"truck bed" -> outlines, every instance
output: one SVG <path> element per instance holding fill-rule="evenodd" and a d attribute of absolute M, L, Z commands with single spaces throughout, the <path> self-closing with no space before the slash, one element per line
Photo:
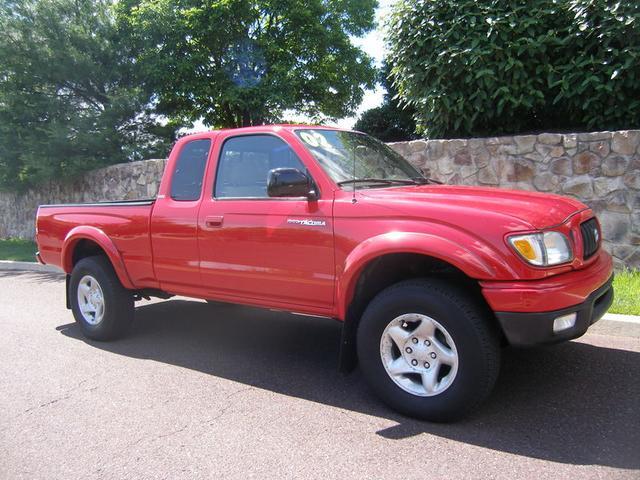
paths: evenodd
<path fill-rule="evenodd" d="M 77 229 L 100 229 L 114 245 L 126 266 L 127 274 L 133 284 L 141 286 L 155 285 L 155 277 L 153 272 L 150 233 L 150 219 L 155 199 L 132 200 L 42 205 L 38 209 L 36 224 L 36 236 L 41 261 L 68 270 L 69 266 L 65 264 L 62 254 L 65 241 L 69 241 Z"/>

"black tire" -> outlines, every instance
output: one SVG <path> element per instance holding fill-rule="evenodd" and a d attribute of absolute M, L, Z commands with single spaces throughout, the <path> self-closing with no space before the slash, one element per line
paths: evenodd
<path fill-rule="evenodd" d="M 134 301 L 132 293 L 122 286 L 108 259 L 102 256 L 93 256 L 82 259 L 75 265 L 71 275 L 69 287 L 69 296 L 73 314 L 84 335 L 91 339 L 101 341 L 113 340 L 123 336 L 131 326 L 134 316 Z M 98 323 L 93 324 L 87 320 L 81 311 L 78 296 L 79 283 L 87 276 L 93 278 L 98 284 L 102 294 L 104 306 L 102 318 Z"/>
<path fill-rule="evenodd" d="M 442 422 L 456 420 L 467 414 L 479 405 L 490 393 L 498 376 L 500 361 L 500 349 L 498 336 L 493 327 L 486 308 L 451 284 L 435 279 L 420 279 L 400 282 L 384 290 L 373 299 L 366 309 L 359 324 L 357 334 L 357 349 L 361 368 L 368 383 L 382 400 L 396 410 L 409 416 L 431 421 Z M 439 323 L 449 333 L 457 351 L 457 370 L 448 387 L 441 392 L 432 396 L 420 396 L 409 392 L 399 386 L 386 371 L 381 354 L 381 339 L 388 325 L 399 316 L 410 313 L 425 315 Z M 413 373 L 403 377 L 411 380 Z M 411 325 L 407 324 L 407 330 L 411 333 Z M 398 350 L 397 355 L 405 355 Z"/>

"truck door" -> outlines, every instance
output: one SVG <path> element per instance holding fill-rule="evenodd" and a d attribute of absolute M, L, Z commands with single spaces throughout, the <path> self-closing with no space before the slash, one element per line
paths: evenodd
<path fill-rule="evenodd" d="M 173 150 L 164 175 L 159 195 L 154 206 L 150 226 L 154 265 L 154 271 L 162 289 L 174 293 L 188 294 L 201 284 L 198 263 L 197 221 L 202 193 L 203 179 L 212 142 L 211 138 L 197 138 L 190 140 L 178 142 Z"/>
<path fill-rule="evenodd" d="M 334 265 L 332 212 L 333 192 L 328 192 L 317 200 L 310 201 L 306 198 L 270 198 L 267 194 L 267 178 L 270 170 L 276 168 L 296 168 L 308 173 L 306 167 L 291 147 L 281 138 L 273 134 L 261 134 L 240 135 L 230 132 L 219 137 L 214 155 L 217 160 L 214 188 L 204 196 L 199 215 L 199 230 L 200 268 L 203 285 L 211 298 L 220 298 L 303 311 L 326 313 L 333 307 Z"/>

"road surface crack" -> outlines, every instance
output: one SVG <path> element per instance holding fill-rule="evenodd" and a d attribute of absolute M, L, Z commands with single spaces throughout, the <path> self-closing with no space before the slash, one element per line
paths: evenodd
<path fill-rule="evenodd" d="M 75 386 L 65 391 L 62 396 L 56 397 L 49 401 L 43 403 L 39 405 L 33 406 L 23 411 L 22 414 L 28 413 L 34 410 L 52 405 L 64 400 L 71 399 L 72 393 L 80 389 L 84 384 L 88 382 L 89 379 L 83 379 Z M 95 378 L 95 375 L 91 377 L 91 378 Z"/>

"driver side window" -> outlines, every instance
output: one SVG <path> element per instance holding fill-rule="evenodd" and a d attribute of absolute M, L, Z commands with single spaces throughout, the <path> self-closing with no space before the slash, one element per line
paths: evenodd
<path fill-rule="evenodd" d="M 267 180 L 269 171 L 276 168 L 295 168 L 305 172 L 305 167 L 289 145 L 279 138 L 271 135 L 247 135 L 229 138 L 223 145 L 219 160 L 214 194 L 215 198 L 267 198 Z"/>

